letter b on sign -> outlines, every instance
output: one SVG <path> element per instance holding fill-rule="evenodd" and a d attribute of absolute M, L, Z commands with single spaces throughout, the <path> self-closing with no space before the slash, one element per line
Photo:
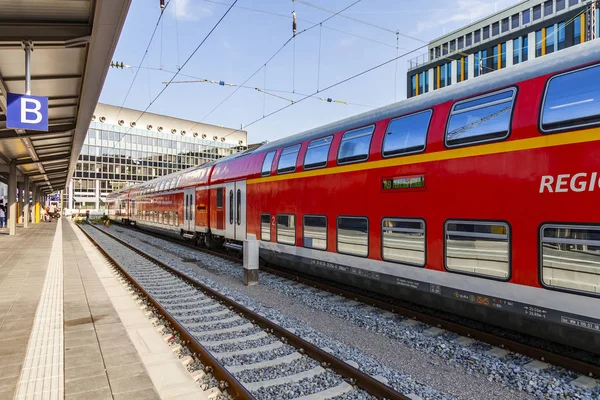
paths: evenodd
<path fill-rule="evenodd" d="M 48 130 L 48 97 L 22 95 L 18 94 L 8 93 L 7 98 L 7 128 L 46 131 Z"/>

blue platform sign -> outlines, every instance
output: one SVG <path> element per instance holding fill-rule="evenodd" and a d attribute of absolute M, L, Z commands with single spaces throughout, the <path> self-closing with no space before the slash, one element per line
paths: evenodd
<path fill-rule="evenodd" d="M 7 128 L 18 129 L 24 129 L 40 131 L 48 131 L 48 97 L 33 96 L 21 94 L 7 93 L 7 105 L 6 124 Z"/>

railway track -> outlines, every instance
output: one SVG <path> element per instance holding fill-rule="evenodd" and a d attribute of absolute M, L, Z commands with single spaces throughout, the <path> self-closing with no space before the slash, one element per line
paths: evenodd
<path fill-rule="evenodd" d="M 264 317 L 188 276 L 109 233 L 92 225 L 79 226 L 84 233 L 125 277 L 141 292 L 178 333 L 190 349 L 201 356 L 202 363 L 208 366 L 215 378 L 220 382 L 220 389 L 237 399 L 291 399 L 312 400 L 333 398 L 338 399 L 410 399 L 386 385 Z"/>
<path fill-rule="evenodd" d="M 353 290 L 338 284 L 295 271 L 290 271 L 277 267 L 261 266 L 261 271 L 265 272 L 314 287 L 327 292 L 354 300 L 430 325 L 495 346 L 518 353 L 588 376 L 598 378 L 600 377 L 600 363 L 585 362 L 581 357 L 573 357 L 566 354 L 572 351 L 579 354 L 582 352 L 561 345 L 553 346 L 560 351 L 554 351 L 544 347 L 547 343 L 542 343 L 542 347 L 524 342 L 472 326 L 453 321 L 433 313 L 402 305 L 394 299 L 381 296 L 368 294 L 359 289 Z M 243 262 L 239 258 L 223 252 L 215 251 L 193 245 L 185 241 L 152 233 L 144 230 L 144 234 L 174 243 L 240 264 Z M 532 343 L 544 341 L 531 338 Z M 591 355 L 590 359 L 597 358 Z"/>

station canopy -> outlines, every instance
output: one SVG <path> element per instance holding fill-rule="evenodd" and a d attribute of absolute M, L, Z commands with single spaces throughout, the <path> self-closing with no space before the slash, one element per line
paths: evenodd
<path fill-rule="evenodd" d="M 131 0 L 0 0 L 0 179 L 6 183 L 10 162 L 15 161 L 20 181 L 25 174 L 44 192 L 54 192 L 64 188 L 71 177 L 104 83 L 114 51 L 130 5 Z M 6 125 L 7 93 L 25 94 L 25 58 L 24 43 L 32 43 L 31 62 L 31 95 L 48 97 L 48 132 L 9 129 Z"/>

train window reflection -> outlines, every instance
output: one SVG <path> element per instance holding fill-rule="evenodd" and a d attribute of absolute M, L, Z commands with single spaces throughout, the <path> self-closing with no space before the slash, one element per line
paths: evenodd
<path fill-rule="evenodd" d="M 508 137 L 510 132 L 511 118 L 516 92 L 515 88 L 510 88 L 505 90 L 458 102 L 452 108 L 446 133 L 446 145 L 450 147 L 455 146 L 500 140 Z"/>
<path fill-rule="evenodd" d="M 396 262 L 418 266 L 425 266 L 425 223 L 423 220 L 411 219 L 399 219 L 385 218 L 382 222 L 382 258 L 387 261 Z"/>
<path fill-rule="evenodd" d="M 345 132 L 342 138 L 339 149 L 337 159 L 339 164 L 358 162 L 367 160 L 369 155 L 371 139 L 374 129 L 374 125 L 346 132 Z"/>
<path fill-rule="evenodd" d="M 337 249 L 339 253 L 359 256 L 364 257 L 368 257 L 368 219 L 365 217 L 338 217 L 337 222 Z"/>
<path fill-rule="evenodd" d="M 270 215 L 268 214 L 261 214 L 261 240 L 266 241 L 270 241 L 271 239 L 270 224 Z"/>
<path fill-rule="evenodd" d="M 414 153 L 424 151 L 426 144 L 426 140 L 429 124 L 431 119 L 432 111 L 429 110 L 392 120 L 389 124 L 384 138 L 383 147 L 383 156 L 386 157 Z"/>
<path fill-rule="evenodd" d="M 277 242 L 285 244 L 295 245 L 295 215 L 277 215 Z"/>
<path fill-rule="evenodd" d="M 542 111 L 541 124 L 542 130 L 546 132 L 563 129 L 593 125 L 600 123 L 600 81 L 598 77 L 600 73 L 600 66 L 595 66 L 556 76 L 550 79 L 548 83 Z"/>
<path fill-rule="evenodd" d="M 542 282 L 546 286 L 595 294 L 600 294 L 600 227 L 596 227 L 561 225 L 546 225 L 542 227 L 541 244 L 542 272 Z"/>
<path fill-rule="evenodd" d="M 321 250 L 327 250 L 327 220 L 325 216 L 305 215 L 303 218 L 303 247 Z"/>
<path fill-rule="evenodd" d="M 301 145 L 299 144 L 290 147 L 284 148 L 281 154 L 278 162 L 277 173 L 279 174 L 290 173 L 295 171 L 296 167 L 297 158 Z"/>
<path fill-rule="evenodd" d="M 508 279 L 510 274 L 510 257 L 509 228 L 507 224 L 503 223 L 472 221 L 448 221 L 446 225 L 445 234 L 446 267 L 449 271 L 466 273 L 476 275 L 500 279 Z"/>
<path fill-rule="evenodd" d="M 333 136 L 328 137 L 314 140 L 309 143 L 307 149 L 305 156 L 304 163 L 304 169 L 312 169 L 325 167 L 327 165 L 327 161 L 329 150 L 332 142 Z"/>
<path fill-rule="evenodd" d="M 266 154 L 262 167 L 261 174 L 263 176 L 268 176 L 270 175 L 273 162 L 275 155 L 275 151 L 273 151 Z"/>

